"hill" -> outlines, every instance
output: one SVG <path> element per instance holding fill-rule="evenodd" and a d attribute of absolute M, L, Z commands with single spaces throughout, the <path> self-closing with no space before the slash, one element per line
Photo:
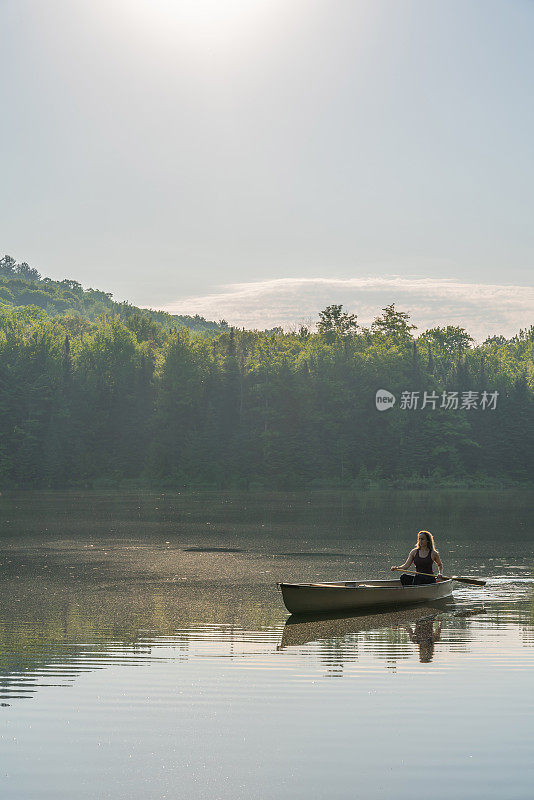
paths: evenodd
<path fill-rule="evenodd" d="M 0 260 L 0 304 L 16 308 L 35 306 L 45 311 L 49 317 L 68 316 L 77 317 L 94 323 L 103 315 L 121 318 L 125 322 L 135 319 L 137 325 L 144 320 L 145 324 L 156 323 L 167 331 L 179 327 L 186 327 L 195 332 L 219 333 L 227 327 L 225 321 L 219 322 L 209 321 L 198 315 L 192 316 L 171 315 L 166 312 L 136 307 L 125 301 L 115 302 L 111 293 L 92 288 L 84 289 L 78 281 L 67 278 L 61 281 L 55 281 L 47 277 L 42 277 L 36 269 L 31 267 L 26 262 L 18 263 L 12 256 L 4 255 Z"/>

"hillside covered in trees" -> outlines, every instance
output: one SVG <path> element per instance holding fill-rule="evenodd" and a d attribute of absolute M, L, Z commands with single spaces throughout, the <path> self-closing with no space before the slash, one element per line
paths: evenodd
<path fill-rule="evenodd" d="M 219 332 L 226 324 L 207 321 L 199 315 L 191 316 L 172 315 L 165 312 L 138 308 L 126 302 L 115 302 L 110 293 L 90 288 L 85 290 L 78 281 L 67 279 L 58 282 L 43 276 L 25 262 L 17 263 L 13 257 L 5 254 L 0 260 L 0 303 L 14 307 L 28 306 L 33 305 L 46 311 L 49 316 L 74 316 L 93 322 L 103 315 L 108 315 L 126 320 L 134 316 L 142 315 L 146 320 L 156 322 L 166 330 L 176 327 L 185 326 L 194 331 L 210 331 Z"/>
<path fill-rule="evenodd" d="M 92 296 L 90 290 L 24 277 L 6 276 L 0 308 L 0 487 L 125 486 L 298 489 L 306 487 L 433 486 L 496 486 L 532 482 L 534 462 L 534 326 L 509 340 L 498 336 L 476 346 L 466 330 L 451 325 L 417 333 L 407 314 L 390 304 L 367 329 L 337 304 L 321 312 L 316 332 L 304 328 L 292 333 L 223 329 L 195 332 L 138 309 L 117 313 L 116 304 Z M 394 406 L 379 412 L 375 401 L 377 390 L 385 390 L 395 396 Z M 16 295 L 24 282 L 42 295 Z"/>

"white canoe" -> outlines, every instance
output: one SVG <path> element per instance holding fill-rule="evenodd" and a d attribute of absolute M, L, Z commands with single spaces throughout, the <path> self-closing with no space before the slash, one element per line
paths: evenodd
<path fill-rule="evenodd" d="M 435 583 L 410 586 L 403 586 L 398 578 L 389 580 L 342 581 L 319 583 L 278 583 L 287 610 L 291 613 L 312 613 L 333 612 L 370 607 L 406 605 L 444 598 L 452 595 L 453 583 L 451 579 L 441 580 Z"/>

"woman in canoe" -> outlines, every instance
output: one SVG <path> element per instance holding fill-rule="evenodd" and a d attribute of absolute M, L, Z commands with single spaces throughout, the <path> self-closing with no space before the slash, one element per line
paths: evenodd
<path fill-rule="evenodd" d="M 433 537 L 431 533 L 427 531 L 420 531 L 418 535 L 418 542 L 415 548 L 411 550 L 405 563 L 399 567 L 391 566 L 391 571 L 407 569 L 413 564 L 417 573 L 424 573 L 419 575 L 402 574 L 400 578 L 402 585 L 436 583 L 436 578 L 433 573 L 433 565 L 435 561 L 438 568 L 438 578 L 441 577 L 443 566 L 438 552 L 436 549 Z"/>

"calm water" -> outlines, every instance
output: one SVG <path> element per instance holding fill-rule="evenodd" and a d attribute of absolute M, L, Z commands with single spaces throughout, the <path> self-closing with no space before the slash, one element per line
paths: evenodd
<path fill-rule="evenodd" d="M 1 559 L 0 652 L 0 795 L 3 800 L 41 798 L 330 798 L 499 798 L 511 800 L 533 797 L 534 612 L 533 495 L 525 492 L 246 494 L 124 494 L 50 493 L 5 493 L 0 498 Z M 390 563 L 402 563 L 420 527 L 434 531 L 446 573 L 489 576 L 485 590 L 457 586 L 454 603 L 316 621 L 289 619 L 275 586 L 276 581 L 386 576 Z"/>

